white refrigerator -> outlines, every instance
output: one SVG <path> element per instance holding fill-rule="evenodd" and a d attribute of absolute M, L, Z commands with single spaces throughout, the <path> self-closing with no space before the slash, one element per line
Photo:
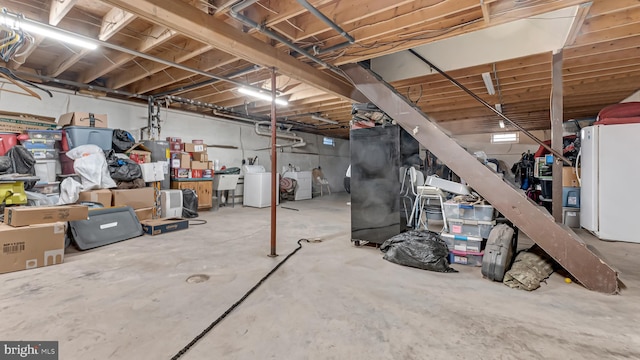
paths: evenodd
<path fill-rule="evenodd" d="M 636 159 L 640 151 L 640 124 L 624 124 L 622 125 L 599 125 L 587 127 L 581 130 L 581 170 L 580 225 L 593 233 L 602 240 L 620 241 L 640 243 L 640 239 L 635 191 L 640 180 L 640 165 Z"/>

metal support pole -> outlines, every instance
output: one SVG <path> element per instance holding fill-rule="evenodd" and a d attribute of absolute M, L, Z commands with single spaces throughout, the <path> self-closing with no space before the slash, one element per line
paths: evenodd
<path fill-rule="evenodd" d="M 561 49 L 552 54 L 552 81 L 551 104 L 551 146 L 553 150 L 562 153 L 563 149 L 563 78 L 562 70 L 563 62 L 563 54 Z M 556 222 L 562 223 L 562 205 L 563 201 L 562 178 L 562 174 L 563 162 L 555 158 L 552 167 L 552 214 Z"/>
<path fill-rule="evenodd" d="M 271 146 L 271 215 L 271 225 L 270 252 L 269 256 L 273 257 L 277 256 L 276 249 L 276 196 L 278 196 L 277 167 L 277 148 L 276 143 L 277 139 L 276 134 L 276 105 L 275 101 L 277 96 L 276 91 L 276 73 L 275 68 L 272 68 L 271 81 Z"/>

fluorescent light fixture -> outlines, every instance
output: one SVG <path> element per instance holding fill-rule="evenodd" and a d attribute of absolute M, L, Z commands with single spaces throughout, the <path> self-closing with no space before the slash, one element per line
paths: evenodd
<path fill-rule="evenodd" d="M 259 99 L 271 102 L 272 98 L 272 96 L 271 95 L 264 92 L 257 91 L 252 89 L 242 87 L 238 89 L 239 92 L 246 95 L 252 96 Z M 280 98 L 276 98 L 275 101 L 276 104 L 285 106 L 288 105 L 288 101 L 284 99 Z"/>
<path fill-rule="evenodd" d="M 505 128 L 505 124 L 503 120 L 499 120 L 499 126 L 502 130 L 503 129 Z"/>
<path fill-rule="evenodd" d="M 497 134 L 492 134 L 491 141 L 493 143 L 517 143 L 519 139 L 519 133 L 495 133 Z"/>
<path fill-rule="evenodd" d="M 67 43 L 88 49 L 93 50 L 97 49 L 98 45 L 94 43 L 66 34 L 62 31 L 58 31 L 37 24 L 31 21 L 24 19 L 5 13 L 6 14 L 0 14 L 0 23 L 12 29 L 21 29 L 30 34 L 35 34 Z"/>
<path fill-rule="evenodd" d="M 498 104 L 495 104 L 495 107 L 498 112 L 502 113 L 503 109 L 502 111 L 502 106 L 499 102 Z"/>
<path fill-rule="evenodd" d="M 339 122 L 338 121 L 326 118 L 316 115 L 311 115 L 311 117 L 312 119 L 324 122 L 331 124 L 339 124 Z"/>
<path fill-rule="evenodd" d="M 484 82 L 486 88 L 490 96 L 495 94 L 495 91 L 491 75 L 489 72 L 484 72 L 486 73 L 482 73 L 482 78 Z"/>

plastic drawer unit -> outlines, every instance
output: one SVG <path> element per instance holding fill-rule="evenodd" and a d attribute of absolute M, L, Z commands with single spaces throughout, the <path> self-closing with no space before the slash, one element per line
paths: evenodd
<path fill-rule="evenodd" d="M 113 129 L 105 128 L 88 127 L 78 126 L 69 126 L 64 128 L 64 136 L 66 139 L 66 147 L 63 141 L 63 146 L 64 150 L 72 149 L 81 145 L 94 144 L 104 150 L 112 150 L 112 145 Z"/>

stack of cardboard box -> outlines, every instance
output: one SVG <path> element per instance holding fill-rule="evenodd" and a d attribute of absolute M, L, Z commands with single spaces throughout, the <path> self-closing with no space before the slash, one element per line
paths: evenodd
<path fill-rule="evenodd" d="M 88 207 L 79 205 L 65 205 L 67 206 L 44 207 L 25 206 L 7 207 L 4 213 L 4 223 L 0 224 L 0 241 L 2 248 L 0 255 L 0 273 L 29 269 L 58 264 L 62 263 L 64 259 L 65 239 L 66 226 L 68 221 L 83 220 L 88 218 Z"/>
<path fill-rule="evenodd" d="M 181 138 L 169 137 L 166 140 L 170 142 L 172 178 L 195 178 L 212 177 L 213 162 L 209 161 L 206 145 L 200 140 L 194 140 L 189 143 L 182 143 Z"/>
<path fill-rule="evenodd" d="M 101 204 L 105 207 L 118 206 L 129 206 L 133 208 L 139 221 L 147 220 L 152 218 L 155 205 L 155 193 L 154 188 L 149 187 L 134 189 L 104 189 L 92 190 L 80 192 L 78 201 L 84 201 L 97 202 Z"/>

